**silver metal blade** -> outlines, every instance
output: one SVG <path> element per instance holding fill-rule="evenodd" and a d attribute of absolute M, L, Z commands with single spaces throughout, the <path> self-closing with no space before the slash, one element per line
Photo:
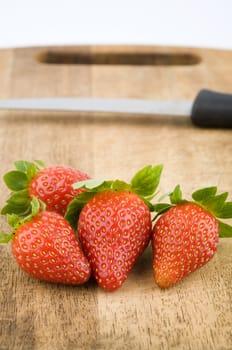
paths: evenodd
<path fill-rule="evenodd" d="M 9 110 L 35 110 L 58 111 L 64 111 L 95 112 L 124 113 L 129 114 L 169 115 L 178 116 L 191 116 L 192 101 L 182 100 L 160 100 L 126 99 L 88 98 L 27 98 L 25 99 L 0 99 L 0 109 Z"/>

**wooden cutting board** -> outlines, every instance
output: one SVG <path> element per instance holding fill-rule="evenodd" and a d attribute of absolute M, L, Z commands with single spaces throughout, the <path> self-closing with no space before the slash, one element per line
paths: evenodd
<path fill-rule="evenodd" d="M 189 350 L 232 350 L 232 239 L 220 239 L 217 253 L 212 261 L 169 290 L 161 290 L 154 282 L 152 272 L 152 259 L 150 246 L 144 253 L 121 288 L 113 293 L 104 292 L 92 281 L 81 287 L 70 287 L 45 283 L 32 279 L 19 269 L 11 255 L 10 245 L 0 247 L 1 260 L 0 349 L 19 350 L 124 349 Z M 0 111 L 1 174 L 12 168 L 13 161 L 20 159 L 41 159 L 48 165 L 61 164 L 79 168 L 94 177 L 110 179 L 120 178 L 128 181 L 138 169 L 148 164 L 164 163 L 164 170 L 159 190 L 164 193 L 173 189 L 176 184 L 181 184 L 185 195 L 190 198 L 191 191 L 204 186 L 217 185 L 220 191 L 232 191 L 232 130 L 195 128 L 187 119 L 156 117 L 122 116 L 80 113 L 16 112 Z M 0 50 L 0 98 L 68 96 L 87 97 L 125 97 L 151 99 L 193 99 L 202 87 L 232 93 L 232 52 L 215 50 L 140 46 L 125 47 L 121 46 L 86 46 L 80 47 L 25 48 Z M 1 181 L 1 207 L 9 193 Z M 8 230 L 5 218 L 1 218 L 1 230 Z"/>

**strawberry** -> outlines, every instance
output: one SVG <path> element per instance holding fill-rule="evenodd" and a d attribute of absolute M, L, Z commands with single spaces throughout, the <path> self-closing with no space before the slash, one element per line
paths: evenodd
<path fill-rule="evenodd" d="M 78 234 L 88 259 L 90 262 L 97 282 L 104 288 L 108 290 L 113 290 L 121 286 L 135 262 L 147 246 L 150 240 L 151 228 L 151 221 L 149 209 L 144 203 L 142 199 L 132 192 L 124 191 L 117 192 L 112 190 L 106 190 L 95 195 L 85 206 L 81 212 L 78 225 Z"/>
<path fill-rule="evenodd" d="M 178 185 L 174 190 L 170 195 L 171 204 L 158 204 L 153 207 L 161 215 L 154 226 L 152 234 L 153 260 L 153 268 L 155 281 L 161 287 L 166 288 L 172 286 L 197 269 L 209 262 L 213 257 L 217 249 L 219 237 L 227 237 L 232 236 L 232 227 L 218 220 L 218 218 L 232 218 L 232 202 L 226 202 L 227 192 L 217 195 L 217 187 L 210 187 L 199 190 L 192 194 L 193 201 L 189 201 L 182 199 L 182 193 Z"/>
<path fill-rule="evenodd" d="M 82 190 L 80 189 L 74 190 L 72 184 L 78 181 L 89 179 L 88 175 L 76 169 L 62 166 L 54 166 L 41 169 L 43 164 L 40 160 L 33 163 L 25 161 L 16 161 L 15 164 L 16 170 L 10 171 L 4 175 L 4 180 L 9 189 L 14 192 L 10 196 L 5 207 L 2 210 L 2 215 L 14 213 L 20 215 L 27 215 L 30 208 L 30 202 L 32 197 L 34 196 L 43 201 L 46 205 L 46 209 L 49 211 L 55 211 L 63 216 L 69 203 L 69 202 L 79 194 Z"/>
<path fill-rule="evenodd" d="M 132 179 L 130 184 L 117 180 L 97 183 L 93 180 L 85 181 L 76 184 L 75 187 L 80 187 L 89 191 L 82 193 L 70 203 L 65 217 L 75 227 L 77 224 L 78 235 L 83 247 L 83 249 L 89 261 L 95 278 L 99 286 L 106 290 L 111 291 L 115 290 L 121 286 L 127 278 L 128 274 L 149 243 L 151 234 L 151 218 L 150 211 L 151 205 L 149 201 L 154 195 L 159 182 L 162 166 L 160 165 L 154 167 L 148 166 L 139 171 Z"/>
<path fill-rule="evenodd" d="M 89 263 L 82 251 L 79 243 L 75 236 L 74 231 L 65 219 L 59 213 L 44 211 L 38 211 L 38 200 L 34 198 L 35 208 L 32 215 L 23 220 L 14 214 L 8 215 L 8 221 L 14 227 L 14 231 L 10 235 L 0 234 L 0 243 L 5 243 L 12 239 L 12 253 L 20 267 L 30 275 L 40 280 L 49 282 L 75 285 L 84 283 L 89 279 L 91 272 Z"/>

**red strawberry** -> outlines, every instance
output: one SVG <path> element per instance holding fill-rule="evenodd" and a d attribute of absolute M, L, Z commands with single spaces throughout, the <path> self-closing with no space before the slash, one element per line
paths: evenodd
<path fill-rule="evenodd" d="M 119 287 L 126 279 L 129 272 L 150 241 L 151 227 L 151 221 L 149 209 L 144 203 L 142 199 L 134 193 L 125 191 L 118 192 L 110 190 L 106 190 L 95 195 L 84 207 L 80 215 L 78 225 L 78 234 L 83 246 L 86 255 L 91 265 L 96 280 L 104 289 L 113 290 Z"/>
<path fill-rule="evenodd" d="M 4 179 L 5 183 L 13 192 L 7 202 L 7 205 L 2 210 L 2 214 L 15 213 L 19 215 L 27 214 L 28 210 L 30 207 L 30 199 L 34 196 L 44 202 L 48 211 L 55 211 L 63 216 L 70 201 L 82 191 L 81 189 L 74 190 L 72 184 L 78 181 L 89 179 L 88 175 L 76 169 L 62 166 L 58 166 L 48 167 L 41 170 L 39 166 L 42 162 L 32 163 L 25 161 L 17 161 L 15 163 L 16 169 L 5 174 Z"/>
<path fill-rule="evenodd" d="M 12 238 L 12 252 L 20 267 L 30 275 L 41 280 L 49 282 L 75 285 L 84 283 L 89 279 L 91 272 L 90 266 L 88 261 L 84 255 L 76 238 L 73 230 L 66 220 L 59 214 L 52 212 L 48 212 L 42 211 L 31 218 L 30 220 L 23 223 L 15 230 L 14 234 L 8 235 L 1 234 L 0 239 L 1 243 Z M 9 219 L 18 227 L 16 216 L 12 214 Z"/>
<path fill-rule="evenodd" d="M 182 199 L 182 194 L 178 185 L 170 196 L 172 205 L 164 204 L 163 207 L 159 203 L 156 207 L 162 211 L 167 209 L 157 221 L 153 229 L 152 239 L 153 253 L 153 268 L 155 281 L 161 287 L 166 288 L 175 284 L 194 271 L 207 263 L 216 253 L 219 236 L 226 236 L 231 235 L 231 227 L 219 221 L 215 216 L 222 218 L 232 217 L 232 202 L 225 202 L 227 197 L 228 193 L 223 193 L 216 196 L 217 187 L 212 187 L 200 190 L 193 193 L 193 199 L 197 202 L 188 202 Z"/>
<path fill-rule="evenodd" d="M 95 278 L 98 284 L 106 290 L 112 291 L 120 287 L 127 277 L 129 272 L 150 241 L 151 229 L 151 218 L 149 208 L 149 203 L 145 198 L 141 198 L 142 194 L 146 197 L 153 196 L 158 184 L 162 168 L 161 166 L 153 167 L 149 166 L 139 171 L 132 180 L 130 185 L 120 181 L 105 182 L 96 187 L 92 188 L 93 184 L 93 180 L 85 182 L 88 192 L 81 194 L 69 205 L 66 217 L 73 223 L 74 218 L 80 213 L 78 223 L 78 234 L 85 253 L 90 263 Z M 85 199 L 87 203 L 83 206 Z"/>

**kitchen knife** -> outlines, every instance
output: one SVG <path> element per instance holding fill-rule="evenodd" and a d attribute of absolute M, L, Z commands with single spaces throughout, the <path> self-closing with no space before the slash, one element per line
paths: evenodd
<path fill-rule="evenodd" d="M 166 116 L 170 115 L 175 116 L 190 117 L 193 124 L 201 127 L 228 128 L 232 128 L 232 94 L 228 94 L 202 89 L 197 95 L 194 101 L 182 100 L 159 100 L 137 99 L 124 99 L 90 98 L 31 98 L 9 99 L 0 100 L 0 109 L 9 110 L 36 110 L 59 111 L 100 112 L 104 112 L 129 114 L 162 115 Z"/>

